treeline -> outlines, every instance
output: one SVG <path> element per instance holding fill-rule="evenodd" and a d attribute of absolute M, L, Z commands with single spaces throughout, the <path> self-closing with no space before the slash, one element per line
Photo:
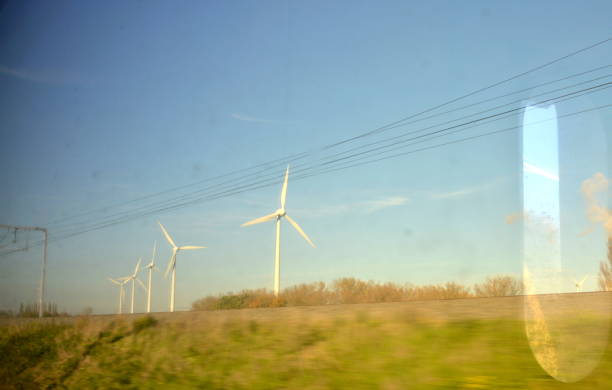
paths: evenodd
<path fill-rule="evenodd" d="M 215 310 L 293 306 L 302 306 L 336 304 L 367 303 L 398 302 L 416 300 L 431 300 L 482 297 L 516 296 L 522 294 L 522 284 L 520 280 L 510 276 L 496 276 L 487 278 L 483 283 L 478 283 L 471 286 L 466 286 L 453 282 L 443 284 L 418 286 L 404 285 L 393 283 L 379 283 L 371 281 L 366 282 L 355 278 L 343 278 L 335 280 L 329 285 L 323 282 L 317 282 L 306 284 L 301 284 L 283 289 L 278 298 L 267 289 L 243 290 L 237 293 L 230 293 L 213 296 L 207 296 L 192 303 L 192 310 Z"/>
<path fill-rule="evenodd" d="M 38 303 L 20 303 L 19 312 L 14 312 L 11 310 L 0 310 L 0 317 L 20 317 L 31 318 L 38 317 L 39 313 L 38 307 L 39 309 Z M 68 316 L 69 314 L 65 312 L 58 311 L 58 307 L 56 303 L 48 302 L 43 305 L 43 317 L 51 317 Z"/>

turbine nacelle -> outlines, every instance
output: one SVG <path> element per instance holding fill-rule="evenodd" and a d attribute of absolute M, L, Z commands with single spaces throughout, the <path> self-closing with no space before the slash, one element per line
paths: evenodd
<path fill-rule="evenodd" d="M 143 267 L 146 269 L 154 269 L 158 270 L 159 269 L 155 266 L 156 248 L 157 247 L 156 240 L 154 243 L 152 255 L 150 263 L 149 263 Z"/>
<path fill-rule="evenodd" d="M 576 292 L 581 292 L 582 286 L 585 281 L 588 277 L 588 275 L 586 275 L 579 281 L 578 281 L 575 279 L 573 279 L 574 284 L 576 288 Z"/>
<path fill-rule="evenodd" d="M 282 217 L 286 216 L 286 210 L 284 208 L 280 208 L 276 210 L 275 213 L 279 218 Z"/>
<path fill-rule="evenodd" d="M 108 280 L 117 285 L 122 286 L 130 281 L 130 277 L 122 277 L 116 278 L 114 279 L 109 277 Z"/>

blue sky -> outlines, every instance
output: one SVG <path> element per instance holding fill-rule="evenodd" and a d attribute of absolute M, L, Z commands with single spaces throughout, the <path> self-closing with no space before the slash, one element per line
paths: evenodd
<path fill-rule="evenodd" d="M 252 2 L 112 2 L 96 3 L 7 1 L 0 13 L 0 165 L 0 223 L 56 227 L 54 220 L 184 185 L 295 153 L 313 151 L 308 163 L 327 154 L 318 148 L 388 123 L 511 76 L 612 36 L 609 20 L 612 6 L 608 1 L 593 2 L 587 7 L 550 1 L 509 3 L 435 1 L 423 5 L 406 2 Z M 472 284 L 491 274 L 521 274 L 522 232 L 520 224 L 507 225 L 506 216 L 522 211 L 520 133 L 509 132 L 301 180 L 289 181 L 287 209 L 318 246 L 313 250 L 289 226 L 283 226 L 281 286 L 351 276 L 367 280 L 421 283 L 453 281 Z M 178 243 L 209 246 L 206 250 L 181 254 L 177 267 L 177 308 L 187 309 L 193 300 L 208 294 L 272 286 L 274 224 L 239 228 L 241 223 L 276 210 L 281 186 L 277 185 L 170 211 L 51 243 L 49 250 L 48 298 L 74 313 L 89 305 L 99 314 L 116 310 L 116 289 L 104 278 L 129 274 L 139 256 L 149 256 L 154 239 L 160 244 L 160 264 L 165 265 L 170 252 L 155 221 L 162 221 Z M 589 227 L 579 189 L 582 181 L 610 166 L 608 154 L 612 116 L 609 109 L 559 120 L 563 262 L 570 275 L 593 272 L 604 251 L 601 228 L 578 240 L 577 235 Z M 35 300 L 41 250 L 32 250 L 0 257 L 0 308 Z M 611 63 L 612 43 L 607 44 L 466 100 L 466 104 Z M 609 90 L 557 105 L 559 115 L 612 102 Z M 154 310 L 166 309 L 168 282 L 155 275 Z M 472 134 L 520 124 L 522 117 L 518 115 L 468 132 Z M 82 219 L 86 223 L 138 205 L 132 204 Z M 424 126 L 456 118 L 460 114 L 448 114 L 419 124 Z M 543 88 L 513 96 L 527 102 Z M 413 128 L 391 129 L 373 141 Z M 201 185 L 167 194 L 178 196 Z M 595 288 L 594 277 L 584 287 Z"/>

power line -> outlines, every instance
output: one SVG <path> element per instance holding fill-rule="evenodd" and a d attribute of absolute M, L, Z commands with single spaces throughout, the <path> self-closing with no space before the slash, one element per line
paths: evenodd
<path fill-rule="evenodd" d="M 523 109 L 523 107 L 518 107 L 512 109 L 475 119 L 455 125 L 446 127 L 435 131 L 394 142 L 388 145 L 381 146 L 357 153 L 334 159 L 329 159 L 329 156 L 324 158 L 317 164 L 320 166 L 325 166 L 376 152 L 387 153 L 394 150 L 401 149 L 406 142 L 422 139 L 438 134 L 447 134 L 454 130 L 463 131 L 470 129 L 474 125 L 478 126 L 506 118 L 511 115 Z M 176 202 L 188 201 L 190 197 L 203 196 L 217 188 L 217 191 L 226 189 L 239 184 L 229 179 L 224 186 L 220 184 L 177 197 L 150 204 L 140 206 L 135 209 L 121 212 L 105 217 L 106 220 L 112 220 L 150 209 L 152 207 L 162 208 Z M 612 83 L 605 83 L 588 88 L 576 91 L 553 98 L 542 100 L 533 104 L 543 104 L 550 103 L 554 101 L 562 101 L 568 98 L 583 96 L 581 95 L 603 87 L 609 87 Z M 91 224 L 87 220 L 62 229 L 56 234 L 62 234 L 68 231 L 76 229 L 80 226 Z M 313 164 L 300 164 L 294 167 L 294 172 L 303 167 L 307 167 Z M 261 180 L 249 175 L 241 181 Z M 276 176 L 278 173 L 270 173 L 263 176 Z M 414 131 L 408 134 L 413 134 L 419 131 Z M 449 121 L 442 123 L 447 125 Z"/>
<path fill-rule="evenodd" d="M 405 117 L 401 119 L 350 138 L 346 139 L 321 147 L 318 151 L 323 151 L 384 131 L 394 128 L 401 123 L 467 98 L 532 73 L 579 54 L 609 42 L 612 38 L 610 37 L 562 56 L 518 74 L 463 95 L 417 113 Z M 271 165 L 276 167 L 280 164 L 286 164 L 306 157 L 313 152 L 303 152 L 297 154 L 291 155 L 259 164 L 253 167 L 237 170 L 193 183 L 172 188 L 162 191 L 130 200 L 116 203 L 108 206 L 99 208 L 59 219 L 51 222 L 53 224 L 105 211 L 109 208 L 127 205 L 182 189 L 191 187 L 255 169 L 262 166 Z"/>
<path fill-rule="evenodd" d="M 541 65 L 535 67 L 523 72 L 487 86 L 476 90 L 446 102 L 403 118 L 392 123 L 347 139 L 331 145 L 328 148 L 340 145 L 361 138 L 365 137 L 378 132 L 386 131 L 390 126 L 394 126 L 400 123 L 414 118 L 421 115 L 443 107 L 485 91 L 496 87 L 542 69 L 566 59 L 604 44 L 612 40 L 612 37 L 606 39 L 580 49 Z"/>
<path fill-rule="evenodd" d="M 171 210 L 188 205 L 200 202 L 213 200 L 277 184 L 281 181 L 281 177 L 245 185 L 227 190 L 204 198 L 190 200 L 186 202 L 157 209 L 146 211 L 137 215 L 130 215 L 111 221 L 106 221 L 92 226 L 87 229 L 68 233 L 51 238 L 51 241 L 57 241 L 122 223 L 133 219 Z M 446 142 L 391 155 L 358 162 L 352 161 L 342 166 L 330 167 L 311 172 L 306 172 L 314 168 L 304 168 L 297 172 L 292 176 L 294 181 L 336 171 L 373 163 L 388 159 L 433 149 L 500 133 L 516 129 L 522 127 L 522 125 L 518 125 L 502 129 Z M 601 106 L 559 116 L 558 118 L 563 118 L 612 107 L 612 103 L 607 105 Z M 1 255 L 7 255 L 15 251 L 2 253 Z M 370 158 L 373 156 L 366 156 Z"/>
<path fill-rule="evenodd" d="M 421 138 L 426 136 L 443 132 L 467 125 L 502 116 L 508 114 L 514 113 L 523 109 L 523 107 L 519 107 L 493 114 L 456 125 L 455 125 L 439 130 L 423 135 L 416 136 L 405 140 L 397 141 L 389 145 L 381 146 L 377 147 L 345 157 L 335 159 L 325 163 L 325 164 L 329 164 L 350 158 L 386 148 L 406 142 L 415 139 Z M 540 105 L 550 103 L 556 100 L 574 95 L 583 92 L 590 91 L 596 89 L 604 89 L 600 87 L 612 85 L 612 82 L 608 82 L 592 87 L 578 91 L 573 92 L 557 97 L 538 102 L 533 104 Z"/>
<path fill-rule="evenodd" d="M 211 188 L 201 190 L 172 199 L 168 199 L 145 207 L 157 206 L 157 208 L 136 213 L 132 210 L 127 212 L 122 212 L 123 216 L 116 215 L 109 217 L 116 219 L 103 221 L 93 225 L 88 229 L 70 232 L 70 227 L 65 228 L 64 235 L 57 235 L 57 239 L 66 238 L 140 217 L 185 206 L 186 205 L 227 196 L 264 187 L 278 183 L 279 178 L 261 180 L 253 182 L 253 175 L 263 174 L 279 165 L 306 158 L 314 152 L 303 152 L 259 164 L 245 169 L 241 169 L 197 182 L 177 187 L 95 210 L 64 218 L 63 221 L 95 213 L 113 207 L 124 205 L 151 198 L 174 191 L 195 186 L 204 182 L 208 182 L 255 170 L 261 168 L 256 172 L 237 178 L 238 182 L 248 181 L 240 186 L 235 186 L 236 179 L 226 180 L 221 183 L 221 191 L 193 199 L 187 198 L 206 191 L 210 192 Z M 294 180 L 374 162 L 397 156 L 451 144 L 455 141 L 379 158 L 375 156 L 396 150 L 402 147 L 388 148 L 412 140 L 408 139 L 385 146 L 354 154 L 341 159 L 329 160 L 324 164 L 313 165 L 302 169 L 301 176 L 296 177 L 294 172 Z M 608 42 L 611 38 L 604 40 L 591 45 L 514 76 L 428 109 L 351 138 L 321 147 L 318 151 L 326 150 L 378 133 L 409 124 L 404 122 L 411 119 L 516 79 Z M 516 108 L 506 112 L 497 114 L 419 136 L 425 142 L 437 137 L 447 131 L 457 128 L 505 114 L 522 108 Z M 605 68 L 611 65 L 607 65 L 592 70 L 575 74 L 578 76 Z M 568 76 L 558 80 L 566 80 L 574 76 Z M 577 91 L 563 96 L 571 95 L 582 91 Z M 609 83 L 590 88 L 599 88 Z M 510 94 L 506 94 L 496 98 L 506 97 Z M 436 114 L 437 116 L 443 115 L 448 112 Z M 472 139 L 483 135 L 465 138 Z M 431 119 L 433 115 L 421 120 Z M 377 142 L 389 142 L 389 139 Z M 343 155 L 351 151 L 343 151 Z M 224 189 L 223 184 L 230 187 Z M 176 203 L 179 199 L 183 203 Z M 90 223 L 86 221 L 80 225 Z M 374 160 L 361 161 L 373 158 Z M 485 100 L 490 101 L 497 98 Z M 472 106 L 478 103 L 467 105 Z M 372 144 L 359 147 L 366 147 Z M 412 145 L 408 144 L 401 147 Z"/>
<path fill-rule="evenodd" d="M 132 215 L 137 215 L 141 212 L 146 212 L 149 208 L 153 207 L 157 207 L 157 209 L 163 209 L 167 206 L 172 208 L 172 202 L 183 201 L 182 205 L 185 203 L 190 204 L 191 202 L 186 198 L 190 196 L 194 197 L 197 193 L 201 193 L 203 191 L 198 191 L 193 194 L 188 194 L 178 198 L 162 202 L 159 204 L 155 204 L 145 205 L 138 208 L 134 210 L 131 210 L 107 217 L 106 218 L 107 221 L 113 221 L 114 219 L 127 217 L 128 218 Z M 428 136 L 461 127 L 461 125 L 456 125 L 424 135 L 419 136 L 412 139 L 424 138 L 422 137 Z M 66 233 L 77 228 L 78 227 L 74 226 L 59 232 L 59 235 Z M 489 119 L 495 116 L 503 115 L 508 113 L 509 111 L 504 112 L 496 114 L 497 115 L 489 116 L 484 118 L 480 118 L 480 120 Z M 581 91 L 576 91 L 571 94 L 567 94 L 556 98 L 564 98 L 570 95 L 580 92 L 585 92 Z M 545 102 L 549 102 L 554 99 L 547 99 L 547 100 L 534 103 L 537 104 L 541 104 Z M 364 154 L 364 152 L 347 157 L 357 157 Z M 239 188 L 247 187 L 253 184 L 251 183 L 246 183 L 248 184 L 238 187 Z M 86 221 L 79 224 L 80 225 L 85 225 L 91 223 Z M 321 163 L 318 165 L 330 165 L 327 163 Z M 402 147 L 397 147 L 393 149 L 400 149 Z M 228 190 L 232 191 L 232 186 Z M 510 111 L 515 111 L 519 109 L 510 110 Z M 385 151 L 381 153 L 385 153 L 389 151 Z M 101 223 L 105 223 L 104 219 Z M 307 169 L 313 169 L 312 168 L 305 168 Z M 474 120 L 469 122 L 475 122 Z M 467 123 L 462 124 L 466 125 Z"/>
<path fill-rule="evenodd" d="M 523 99 L 519 99 L 514 101 L 493 107 L 474 113 L 440 123 L 416 130 L 406 132 L 402 134 L 376 141 L 354 147 L 330 156 L 329 158 L 333 158 L 334 156 L 338 156 L 371 146 L 403 138 L 409 135 L 415 134 L 441 126 L 469 118 L 474 116 L 479 115 L 501 108 L 523 102 Z M 532 99 L 578 86 L 586 84 L 612 76 L 612 74 L 606 74 L 606 75 L 586 81 L 568 86 L 559 88 L 535 95 L 531 96 Z M 397 142 L 386 146 L 391 146 L 404 141 L 397 141 Z M 600 84 L 592 88 L 598 88 L 606 84 Z M 570 95 L 584 91 L 585 90 L 570 93 Z M 418 122 L 422 120 L 420 119 L 409 123 Z M 431 116 L 423 119 L 429 119 L 435 116 Z M 397 125 L 397 127 L 403 126 L 405 124 Z"/>
<path fill-rule="evenodd" d="M 217 180 L 229 176 L 242 172 L 251 170 L 268 165 L 282 163 L 287 161 L 291 162 L 301 158 L 308 153 L 306 152 L 302 152 L 267 162 L 261 163 L 248 168 L 244 168 L 233 171 L 210 178 L 205 179 L 191 183 L 175 187 L 154 193 L 135 198 L 127 201 L 118 202 L 110 205 L 94 209 L 89 211 L 60 218 L 50 222 L 49 225 L 56 225 L 67 220 L 69 220 L 96 213 L 106 211 L 107 209 L 125 205 L 148 199 L 171 192 L 195 186 L 203 183 Z"/>
<path fill-rule="evenodd" d="M 307 153 L 303 152 L 298 154 L 293 155 L 289 158 L 275 160 L 274 166 L 267 167 L 270 163 L 261 164 L 242 171 L 251 171 L 256 168 L 263 168 L 255 172 L 245 173 L 241 177 L 229 179 L 190 193 L 181 195 L 175 198 L 157 201 L 150 205 L 140 206 L 140 208 L 145 208 L 155 204 L 171 202 L 176 199 L 180 199 L 221 187 L 250 179 L 254 175 L 264 174 L 273 170 L 283 163 L 293 162 L 305 158 Z M 397 125 L 398 127 L 416 123 L 427 119 L 431 119 L 452 112 L 471 107 L 478 104 L 485 103 L 526 91 L 554 83 L 559 81 L 563 81 L 607 68 L 612 67 L 612 65 L 606 65 L 600 67 L 536 85 L 532 87 L 515 91 L 499 96 L 487 99 L 461 107 L 441 113 L 435 114 L 403 124 Z M 325 157 L 329 159 L 369 146 L 386 142 L 454 122 L 517 103 L 522 101 L 520 99 L 515 101 L 494 107 L 434 125 L 405 133 L 389 138 L 362 145 Z M 612 74 L 606 74 L 606 75 L 564 87 L 548 91 L 531 97 L 534 98 L 588 83 L 608 77 Z M 234 176 L 242 170 L 238 170 L 226 175 L 220 175 L 214 178 L 201 181 L 186 186 L 178 187 L 183 188 L 190 187 L 207 181 L 211 181 L 225 177 Z M 160 194 L 171 192 L 173 190 L 167 190 L 158 193 L 134 199 L 119 205 L 124 205 L 148 199 L 156 196 Z M 55 228 L 64 229 L 73 225 L 85 225 L 87 221 L 54 224 Z M 302 163 L 293 167 L 296 168 L 309 165 L 308 163 Z M 95 211 L 106 211 L 110 206 L 99 209 Z M 94 213 L 94 211 L 88 213 L 84 213 L 78 216 L 83 216 Z M 117 214 L 122 214 L 127 212 L 120 212 Z"/>
<path fill-rule="evenodd" d="M 483 137 L 502 133 L 522 127 L 522 125 L 519 125 L 510 127 L 443 143 L 429 146 L 375 159 L 338 167 L 334 167 L 316 172 L 297 174 L 292 175 L 292 181 L 302 180 L 314 176 L 377 162 L 406 155 L 420 152 L 471 140 Z M 253 187 L 241 188 L 230 191 L 203 199 L 197 199 L 177 205 L 171 206 L 156 210 L 152 210 L 135 217 L 143 217 L 161 212 L 167 211 L 206 200 L 213 200 L 242 193 L 256 189 L 263 188 L 278 184 L 282 181 L 278 179 L 271 179 L 266 182 L 260 183 Z M 75 232 L 59 237 L 53 239 L 50 241 L 57 241 L 104 228 L 116 225 L 127 221 L 129 219 L 122 219 L 91 227 L 86 230 Z M 593 111 L 612 107 L 612 104 L 606 105 L 559 116 L 559 118 L 567 117 Z M 9 254 L 13 252 L 8 252 L 1 255 Z"/>

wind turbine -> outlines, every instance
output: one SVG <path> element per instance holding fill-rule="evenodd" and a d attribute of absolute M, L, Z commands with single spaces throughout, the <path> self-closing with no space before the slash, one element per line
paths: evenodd
<path fill-rule="evenodd" d="M 135 282 L 137 281 L 143 289 L 147 290 L 146 289 L 143 283 L 138 279 L 137 280 L 137 275 L 140 270 L 141 259 L 139 257 L 139 259 L 135 268 L 134 273 L 126 277 L 126 281 L 132 281 L 131 298 L 131 304 L 130 313 L 133 314 L 134 312 L 134 308 L 135 288 Z"/>
<path fill-rule="evenodd" d="M 154 269 L 158 271 L 160 270 L 155 266 L 156 244 L 156 240 L 154 243 L 153 252 L 151 260 L 152 261 L 143 268 L 149 269 L 148 276 L 147 299 L 147 313 L 150 313 L 151 307 L 151 299 L 152 277 L 152 273 L 153 269 Z"/>
<path fill-rule="evenodd" d="M 574 278 L 573 281 L 574 283 L 576 288 L 576 292 L 581 292 L 582 286 L 584 282 L 588 277 L 588 275 L 585 275 L 580 281 L 576 281 Z"/>
<path fill-rule="evenodd" d="M 170 312 L 174 312 L 175 294 L 176 270 L 176 261 L 177 253 L 182 250 L 192 250 L 206 248 L 205 246 L 177 246 L 162 224 L 158 221 L 163 233 L 169 243 L 173 249 L 172 255 L 168 264 L 164 277 L 167 277 L 170 271 L 172 271 L 171 293 L 170 302 Z"/>
<path fill-rule="evenodd" d="M 123 277 L 115 279 L 109 278 L 108 278 L 111 282 L 115 284 L 120 286 L 119 303 L 119 309 L 118 314 L 122 314 L 122 306 L 123 300 L 125 293 L 124 289 L 124 285 L 129 281 L 127 277 Z"/>
<path fill-rule="evenodd" d="M 285 173 L 283 186 L 282 187 L 280 198 L 280 208 L 273 213 L 250 221 L 241 225 L 242 227 L 266 222 L 275 219 L 276 221 L 276 237 L 275 260 L 274 289 L 274 294 L 278 297 L 280 290 L 280 226 L 281 220 L 284 216 L 289 222 L 306 241 L 313 247 L 316 247 L 310 239 L 297 223 L 287 214 L 285 209 L 287 189 L 289 169 L 289 165 Z"/>

